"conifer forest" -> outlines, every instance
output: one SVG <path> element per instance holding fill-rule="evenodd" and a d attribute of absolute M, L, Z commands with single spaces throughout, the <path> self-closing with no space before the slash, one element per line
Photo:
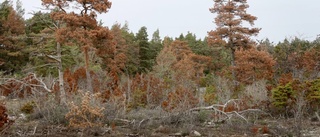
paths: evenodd
<path fill-rule="evenodd" d="M 174 37 L 160 37 L 161 28 L 148 35 L 147 27 L 143 26 L 136 32 L 131 31 L 127 23 L 123 24 L 116 23 L 111 26 L 105 26 L 98 20 L 98 15 L 105 14 L 114 6 L 111 0 L 41 0 L 42 10 L 33 12 L 31 18 L 24 19 L 24 7 L 20 0 L 3 0 L 0 5 L 0 136 L 9 137 L 40 137 L 44 136 L 55 137 L 101 136 L 112 137 L 187 137 L 204 136 L 208 137 L 231 136 L 248 136 L 263 137 L 286 136 L 299 136 L 320 137 L 320 37 L 313 40 L 307 40 L 296 37 L 289 39 L 285 38 L 276 44 L 267 39 L 259 40 L 252 39 L 262 30 L 254 24 L 259 18 L 248 12 L 249 5 L 247 0 L 212 0 L 212 5 L 208 12 L 212 12 L 212 28 L 203 39 L 190 32 Z"/>

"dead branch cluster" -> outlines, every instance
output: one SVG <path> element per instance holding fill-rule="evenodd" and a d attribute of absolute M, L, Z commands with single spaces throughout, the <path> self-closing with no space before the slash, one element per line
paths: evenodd
<path fill-rule="evenodd" d="M 226 102 L 227 103 L 221 104 L 214 104 L 210 106 L 202 107 L 196 107 L 182 112 L 172 113 L 167 113 L 168 115 L 155 116 L 151 117 L 143 118 L 128 119 L 122 118 L 116 118 L 115 117 L 114 122 L 120 124 L 122 128 L 123 127 L 126 127 L 143 128 L 144 125 L 150 122 L 154 123 L 154 121 L 156 121 L 160 120 L 162 123 L 169 119 L 170 123 L 180 123 L 184 121 L 182 120 L 191 120 L 191 114 L 195 114 L 196 111 L 198 115 L 200 111 L 209 111 L 211 114 L 210 121 L 206 121 L 208 122 L 219 123 L 223 123 L 228 122 L 232 123 L 234 119 L 239 118 L 248 124 L 249 123 L 251 119 L 250 120 L 249 114 L 253 114 L 258 116 L 267 115 L 269 115 L 267 113 L 259 109 L 245 108 L 243 108 L 242 101 L 243 100 L 237 99 L 231 99 Z"/>
<path fill-rule="evenodd" d="M 262 114 L 267 114 L 267 113 L 259 109 L 243 108 L 244 105 L 240 104 L 243 103 L 243 100 L 237 99 L 231 99 L 226 102 L 226 103 L 221 105 L 219 104 L 214 104 L 210 106 L 203 107 L 199 107 L 193 108 L 189 110 L 191 112 L 207 110 L 209 110 L 213 111 L 213 118 L 214 122 L 225 122 L 230 121 L 233 117 L 237 117 L 242 119 L 246 122 L 249 123 L 248 119 L 246 118 L 245 114 L 251 113 Z"/>
<path fill-rule="evenodd" d="M 26 95 L 44 92 L 52 92 L 51 88 L 46 84 L 42 78 L 38 77 L 37 76 L 35 73 L 31 73 L 25 77 L 21 79 L 13 78 L 0 78 L 4 80 L 4 82 L 0 84 L 0 93 L 4 96 L 10 96 L 8 95 L 14 96 L 25 97 Z M 53 82 L 51 86 L 52 87 L 54 86 L 55 82 Z"/>

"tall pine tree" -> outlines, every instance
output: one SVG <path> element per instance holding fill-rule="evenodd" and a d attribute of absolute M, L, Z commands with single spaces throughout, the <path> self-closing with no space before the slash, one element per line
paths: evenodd
<path fill-rule="evenodd" d="M 247 0 L 214 0 L 215 3 L 213 8 L 210 8 L 210 11 L 218 16 L 215 19 L 215 23 L 217 27 L 216 30 L 211 31 L 207 34 L 209 35 L 208 39 L 208 43 L 212 45 L 216 45 L 220 46 L 223 45 L 231 51 L 231 63 L 232 67 L 236 67 L 235 60 L 235 52 L 237 49 L 244 48 L 244 49 L 249 48 L 252 44 L 252 40 L 249 38 L 258 34 L 261 28 L 251 28 L 243 26 L 244 23 L 248 23 L 252 26 L 254 25 L 254 21 L 258 18 L 247 13 L 247 9 L 250 6 L 247 4 Z M 236 75 L 234 70 L 232 70 L 232 76 L 234 81 L 234 85 L 237 85 Z"/>
<path fill-rule="evenodd" d="M 151 54 L 150 49 L 150 44 L 148 40 L 147 28 L 144 26 L 140 28 L 140 29 L 136 35 L 136 41 L 139 47 L 139 61 L 140 59 L 139 68 L 139 72 L 146 72 L 150 70 L 152 66 Z"/>

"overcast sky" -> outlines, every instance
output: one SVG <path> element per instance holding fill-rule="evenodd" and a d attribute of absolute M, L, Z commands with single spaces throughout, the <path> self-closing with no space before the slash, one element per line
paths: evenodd
<path fill-rule="evenodd" d="M 106 14 L 100 15 L 99 17 L 104 23 L 104 25 L 111 27 L 115 22 L 123 24 L 127 21 L 129 24 L 129 29 L 135 33 L 143 26 L 147 26 L 149 37 L 158 28 L 162 37 L 166 36 L 177 37 L 182 33 L 186 34 L 189 31 L 196 34 L 197 38 L 204 38 L 207 34 L 208 31 L 215 29 L 215 26 L 213 22 L 215 15 L 209 12 L 209 8 L 214 4 L 213 0 L 111 0 L 113 4 L 111 10 Z M 247 12 L 259 18 L 254 25 L 262 29 L 258 36 L 252 39 L 263 39 L 268 38 L 272 41 L 276 42 L 281 41 L 285 38 L 291 38 L 296 36 L 303 39 L 314 40 L 319 33 L 320 35 L 320 0 L 248 0 L 250 7 Z M 28 12 L 33 11 L 38 11 L 41 6 L 41 0 L 21 0 L 26 11 L 25 17 L 28 18 L 31 16 Z"/>

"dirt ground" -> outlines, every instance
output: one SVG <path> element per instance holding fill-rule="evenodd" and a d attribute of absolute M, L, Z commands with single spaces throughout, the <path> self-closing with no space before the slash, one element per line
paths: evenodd
<path fill-rule="evenodd" d="M 289 136 L 320 137 L 320 121 L 312 121 L 308 119 L 301 120 L 301 124 L 296 124 L 295 119 L 266 119 L 264 120 L 260 120 L 255 123 L 248 123 L 233 121 L 234 122 L 216 123 L 205 122 L 203 123 L 174 123 L 166 125 L 160 124 L 162 123 L 153 121 L 147 122 L 142 126 L 140 122 L 123 124 L 118 123 L 117 125 L 110 126 L 106 124 L 105 126 L 87 129 L 77 129 L 71 128 L 61 125 L 48 125 L 39 121 L 20 121 L 13 123 L 10 127 L 2 132 L 0 136 L 11 137 L 17 137 L 21 136 L 26 137 L 77 137 L 81 136 L 88 137 L 100 136 L 105 137 L 178 137 L 182 136 L 187 137 L 201 136 L 210 137 L 249 137 L 253 136 L 258 137 Z"/>

